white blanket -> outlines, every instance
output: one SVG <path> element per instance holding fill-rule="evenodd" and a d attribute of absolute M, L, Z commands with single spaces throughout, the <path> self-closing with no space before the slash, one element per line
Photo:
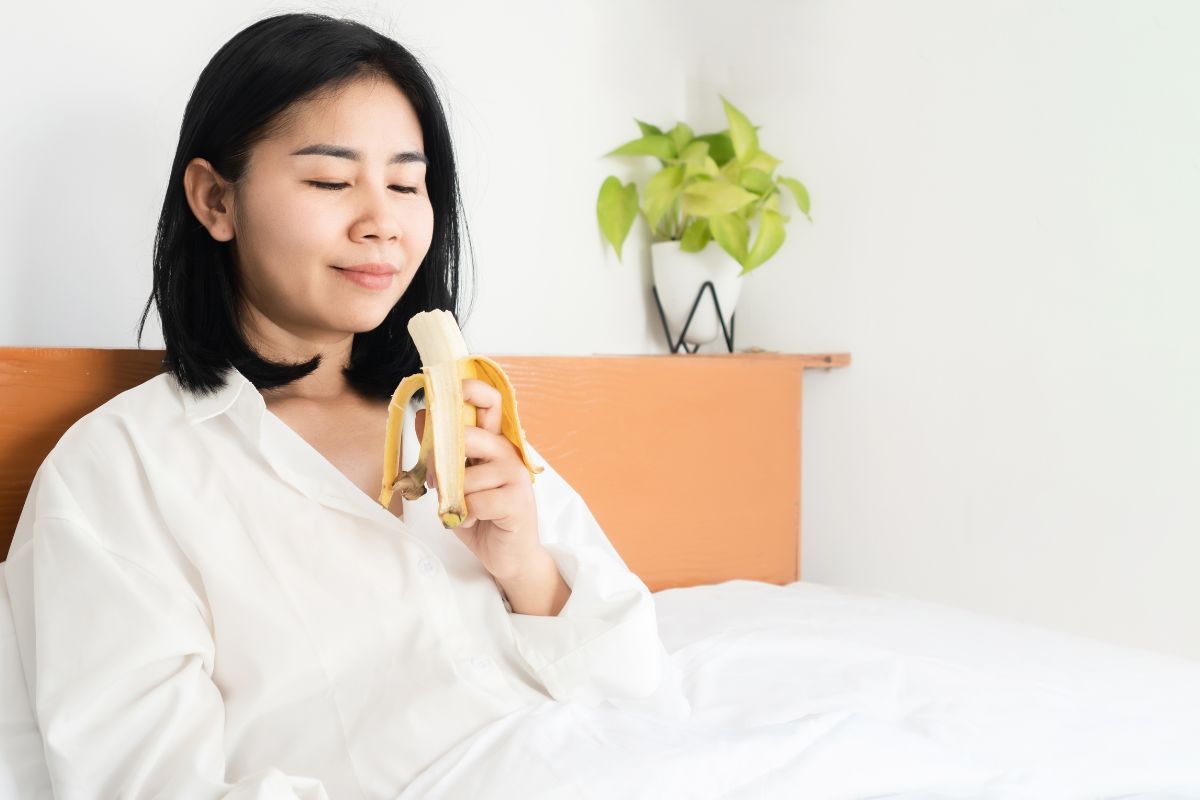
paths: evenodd
<path fill-rule="evenodd" d="M 663 640 L 679 669 L 694 712 L 688 721 L 669 721 L 627 711 L 548 702 L 498 720 L 445 754 L 406 789 L 402 800 L 431 797 L 612 798 L 814 798 L 962 798 L 1176 800 L 1200 798 L 1200 663 L 1128 648 L 883 593 L 860 592 L 802 581 L 782 588 L 748 580 L 665 591 L 655 594 Z"/>
<path fill-rule="evenodd" d="M 437 760 L 404 790 L 403 800 L 426 798 L 618 798 L 727 798 L 731 800 L 871 798 L 1023 800 L 1200 800 L 1200 664 L 914 600 L 805 582 L 779 587 L 747 580 L 656 593 L 660 631 L 693 708 L 689 721 L 670 721 L 628 711 L 547 702 L 495 721 Z M 26 702 L 0 703 L 0 737 L 5 744 L 0 766 L 0 797 L 49 797 L 40 741 Z M 0 670 L 5 698 L 25 701 L 23 681 L 16 670 Z M 12 632 L 0 626 L 0 654 L 11 656 Z"/>

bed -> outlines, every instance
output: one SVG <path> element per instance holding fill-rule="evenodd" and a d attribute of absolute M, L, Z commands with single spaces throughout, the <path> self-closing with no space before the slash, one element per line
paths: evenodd
<path fill-rule="evenodd" d="M 584 498 L 630 568 L 655 592 L 660 633 L 693 710 L 687 719 L 548 702 L 499 719 L 446 753 L 408 786 L 401 797 L 642 798 L 1104 798 L 1172 800 L 1200 797 L 1200 663 L 902 597 L 802 580 L 799 557 L 801 413 L 805 372 L 848 366 L 848 355 L 737 354 L 723 355 L 541 357 L 494 356 L 513 377 L 528 438 Z M 32 473 L 72 420 L 159 371 L 162 351 L 0 347 L 0 546 L 5 554 Z M 0 571 L 0 797 L 51 797 L 19 660 Z"/>

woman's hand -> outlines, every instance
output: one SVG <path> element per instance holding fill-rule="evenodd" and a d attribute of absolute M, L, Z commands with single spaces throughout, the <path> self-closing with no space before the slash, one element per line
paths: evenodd
<path fill-rule="evenodd" d="M 540 542 L 536 506 L 530 475 L 516 446 L 500 433 L 502 412 L 500 391 L 479 379 L 463 379 L 463 399 L 477 408 L 476 425 L 466 427 L 465 444 L 466 462 L 464 491 L 468 515 L 453 531 L 497 580 L 504 582 L 518 581 L 545 569 L 548 554 Z M 423 438 L 425 410 L 420 408 L 414 416 L 418 438 Z M 434 457 L 431 452 L 426 481 L 431 488 L 436 488 Z"/>

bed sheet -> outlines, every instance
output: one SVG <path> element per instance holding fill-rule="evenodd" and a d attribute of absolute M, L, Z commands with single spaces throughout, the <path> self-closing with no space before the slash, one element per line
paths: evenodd
<path fill-rule="evenodd" d="M 402 797 L 643 798 L 876 798 L 1013 800 L 1171 800 L 1200 799 L 1200 663 L 886 593 L 861 591 L 804 581 L 781 587 L 749 580 L 656 592 L 660 632 L 693 708 L 689 720 L 671 720 L 624 710 L 547 702 L 498 720 L 445 754 L 408 787 Z"/>
<path fill-rule="evenodd" d="M 780 587 L 749 580 L 656 592 L 659 629 L 693 711 L 688 720 L 672 720 L 629 711 L 550 702 L 521 710 L 482 729 L 439 759 L 406 788 L 402 798 L 727 798 L 735 800 L 766 798 L 855 798 L 1069 800 L 1200 800 L 1200 663 L 901 597 L 805 582 Z M 5 702 L 0 717 L 7 761 L 0 773 L 0 796 L 49 796 L 36 730 L 26 731 L 27 707 Z M 25 697 L 19 677 L 5 670 L 5 697 Z M 0 632 L 0 651 L 10 655 L 11 630 Z"/>

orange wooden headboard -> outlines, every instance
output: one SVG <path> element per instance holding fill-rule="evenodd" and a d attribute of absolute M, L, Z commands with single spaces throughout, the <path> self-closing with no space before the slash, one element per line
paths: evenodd
<path fill-rule="evenodd" d="M 850 356 L 740 353 L 649 356 L 492 356 L 509 374 L 517 393 L 523 427 L 530 442 L 582 497 L 626 562 L 652 591 L 743 578 L 783 584 L 799 578 L 801 405 L 803 369 L 847 366 Z M 0 348 L 0 553 L 6 555 L 32 479 L 46 455 L 72 423 L 117 394 L 155 376 L 161 369 L 162 350 L 63 348 Z"/>

